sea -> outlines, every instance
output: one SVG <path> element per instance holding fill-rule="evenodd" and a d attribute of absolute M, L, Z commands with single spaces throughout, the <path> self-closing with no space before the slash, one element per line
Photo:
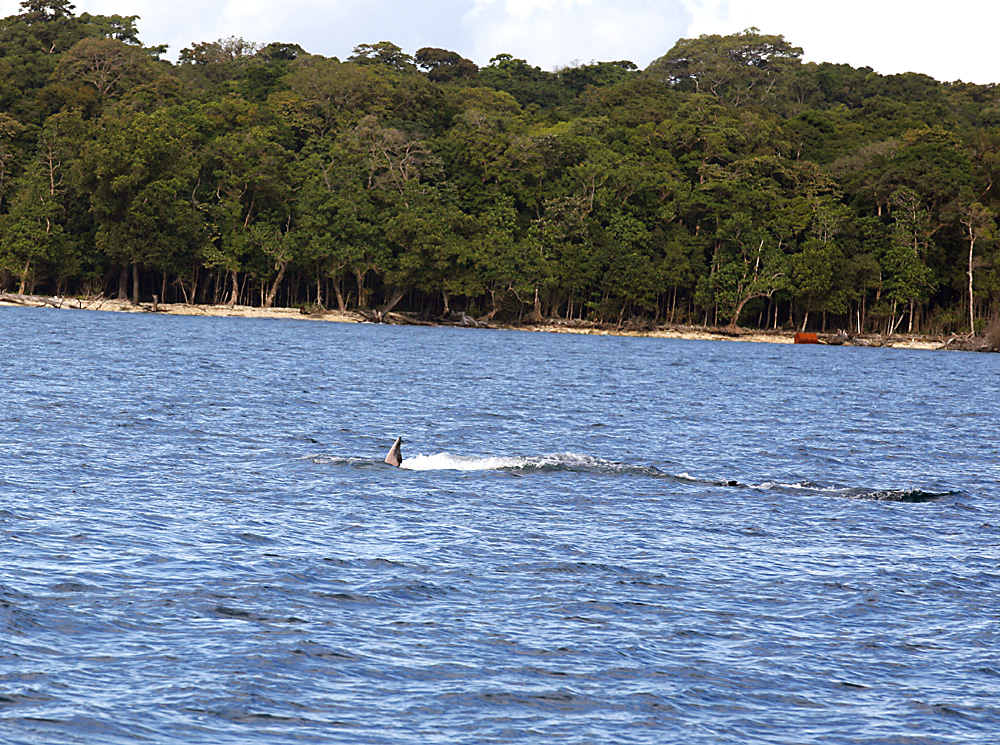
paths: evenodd
<path fill-rule="evenodd" d="M 0 320 L 0 743 L 18 744 L 555 743 L 866 745 L 991 745 L 1000 739 L 1000 354 L 539 333 L 524 331 L 2 308 Z M 382 462 L 395 437 L 403 437 L 401 468 Z"/>

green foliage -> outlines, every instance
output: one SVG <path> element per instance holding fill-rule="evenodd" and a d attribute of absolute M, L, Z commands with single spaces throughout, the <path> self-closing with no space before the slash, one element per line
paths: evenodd
<path fill-rule="evenodd" d="M 397 307 L 434 316 L 454 309 L 506 320 L 552 316 L 623 324 L 631 316 L 745 324 L 830 324 L 871 331 L 977 329 L 1000 312 L 1000 261 L 995 234 L 1000 205 L 1000 96 L 992 86 L 941 84 L 920 74 L 880 76 L 868 68 L 798 61 L 802 51 L 782 37 L 756 31 L 681 40 L 642 73 L 627 61 L 579 64 L 548 72 L 504 53 L 481 69 L 455 52 L 426 46 L 412 55 L 388 41 L 360 45 L 346 62 L 309 54 L 293 43 L 262 44 L 235 37 L 190 45 L 173 65 L 140 43 L 136 16 L 80 14 L 68 2 L 33 0 L 0 23 L 0 287 L 27 291 L 128 293 L 133 297 L 323 307 L 331 301 L 381 314 Z"/>
<path fill-rule="evenodd" d="M 451 51 L 435 48 L 426 47 L 419 50 L 416 54 L 414 60 L 417 66 L 426 72 L 430 80 L 438 83 L 473 80 L 478 73 L 479 68 L 475 63 Z"/>
<path fill-rule="evenodd" d="M 405 52 L 399 47 L 387 41 L 382 41 L 375 44 L 363 44 L 355 47 L 352 56 L 348 58 L 348 62 L 365 65 L 369 64 L 382 65 L 397 71 L 408 71 L 416 69 L 413 57 Z"/>
<path fill-rule="evenodd" d="M 740 34 L 731 36 L 703 35 L 696 39 L 681 39 L 667 54 L 651 63 L 646 70 L 646 74 L 663 81 L 680 90 L 707 93 L 729 104 L 740 105 L 752 101 L 766 100 L 771 95 L 778 76 L 796 64 L 803 50 L 790 44 L 780 35 L 762 35 L 757 28 L 750 28 Z"/>
<path fill-rule="evenodd" d="M 535 105 L 541 107 L 551 107 L 565 104 L 569 99 L 569 93 L 561 83 L 557 74 L 546 72 L 506 53 L 497 55 L 490 60 L 490 64 L 479 71 L 479 84 L 509 93 L 522 106 Z"/>

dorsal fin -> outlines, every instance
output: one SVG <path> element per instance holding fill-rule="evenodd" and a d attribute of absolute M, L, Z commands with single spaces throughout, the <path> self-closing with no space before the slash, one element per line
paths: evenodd
<path fill-rule="evenodd" d="M 398 467 L 401 465 L 402 460 L 401 449 L 402 439 L 401 437 L 397 437 L 385 458 L 384 462 L 390 465 Z"/>

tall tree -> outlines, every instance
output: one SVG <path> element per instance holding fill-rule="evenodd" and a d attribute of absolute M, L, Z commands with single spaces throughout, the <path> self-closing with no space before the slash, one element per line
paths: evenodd
<path fill-rule="evenodd" d="M 969 332 L 971 336 L 976 334 L 975 320 L 974 276 L 975 258 L 975 245 L 981 239 L 986 239 L 992 236 L 996 223 L 996 213 L 992 210 L 979 202 L 974 201 L 968 204 L 963 208 L 959 219 L 966 231 L 966 236 L 968 243 L 968 262 L 967 266 L 968 286 L 968 302 Z"/>
<path fill-rule="evenodd" d="M 425 47 L 417 51 L 414 60 L 417 66 L 426 72 L 429 79 L 435 82 L 444 82 L 467 81 L 475 78 L 480 69 L 476 64 L 454 52 L 437 48 Z"/>
<path fill-rule="evenodd" d="M 802 53 L 802 48 L 793 46 L 780 35 L 765 35 L 755 28 L 750 28 L 739 34 L 727 36 L 703 35 L 695 39 L 682 39 L 665 55 L 652 62 L 646 69 L 645 73 L 681 89 L 708 93 L 731 105 L 737 106 L 752 100 L 768 100 L 781 73 L 796 64 Z"/>
<path fill-rule="evenodd" d="M 931 272 L 925 263 L 931 232 L 929 213 L 916 192 L 901 186 L 890 198 L 894 219 L 892 238 L 881 260 L 882 265 L 886 272 L 885 295 L 892 303 L 891 321 L 887 331 L 894 334 L 906 313 L 901 314 L 898 320 L 894 320 L 898 304 L 904 303 L 908 306 L 909 318 L 908 333 L 913 331 L 916 302 L 925 297 L 931 286 Z"/>
<path fill-rule="evenodd" d="M 187 235 L 201 220 L 190 199 L 198 169 L 191 157 L 194 147 L 194 132 L 167 109 L 148 114 L 116 108 L 103 114 L 97 136 L 85 158 L 91 177 L 91 209 L 96 225 L 96 246 L 121 268 L 117 295 L 124 300 L 128 295 L 128 268 L 132 270 L 132 301 L 138 304 L 140 269 L 144 264 L 160 269 L 179 242 L 177 237 Z"/>

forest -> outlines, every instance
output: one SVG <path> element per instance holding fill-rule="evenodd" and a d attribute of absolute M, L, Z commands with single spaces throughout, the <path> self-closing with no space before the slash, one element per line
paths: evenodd
<path fill-rule="evenodd" d="M 77 14 L 68 0 L 25 0 L 20 13 L 0 20 L 0 291 L 177 302 L 362 310 L 376 321 L 395 309 L 432 319 L 455 313 L 506 323 L 559 319 L 622 325 L 660 323 L 878 333 L 980 334 L 1000 317 L 1000 191 L 1000 92 L 994 84 L 944 83 L 922 74 L 881 75 L 869 68 L 801 61 L 803 51 L 785 39 L 751 28 L 739 34 L 681 39 L 643 70 L 627 60 L 594 62 L 547 71 L 500 52 L 483 68 L 449 49 L 423 48 L 410 53 L 387 41 L 359 44 L 345 61 L 311 54 L 291 42 L 258 43 L 234 37 L 191 44 L 168 62 L 165 48 L 142 45 L 135 16 Z"/>

